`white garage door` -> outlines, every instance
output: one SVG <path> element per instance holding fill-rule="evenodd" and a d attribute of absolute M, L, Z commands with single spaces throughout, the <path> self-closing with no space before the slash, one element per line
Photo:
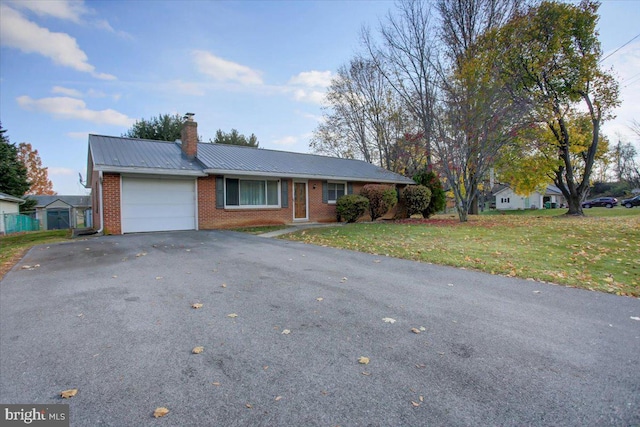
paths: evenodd
<path fill-rule="evenodd" d="M 123 177 L 122 182 L 122 233 L 179 230 L 192 230 L 196 228 L 195 202 L 196 198 L 195 179 L 158 179 Z"/>

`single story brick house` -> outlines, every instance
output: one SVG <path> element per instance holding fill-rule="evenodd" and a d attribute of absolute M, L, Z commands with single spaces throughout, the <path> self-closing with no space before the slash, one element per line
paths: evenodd
<path fill-rule="evenodd" d="M 95 135 L 89 135 L 87 185 L 92 191 L 93 227 L 105 233 L 116 234 L 139 232 L 228 228 L 242 226 L 336 221 L 335 202 L 341 195 L 356 193 L 367 183 L 383 183 L 402 186 L 414 184 L 410 179 L 363 161 L 230 145 L 198 142 L 197 123 L 189 116 L 183 126 L 181 140 L 170 142 Z"/>

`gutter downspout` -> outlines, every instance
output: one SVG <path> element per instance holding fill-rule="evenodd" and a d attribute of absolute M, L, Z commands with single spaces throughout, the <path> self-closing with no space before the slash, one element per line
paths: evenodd
<path fill-rule="evenodd" d="M 97 234 L 101 234 L 103 232 L 104 226 L 104 204 L 102 196 L 103 192 L 103 172 L 99 170 L 99 180 L 98 191 L 99 209 L 99 213 L 100 221 L 101 225 L 99 230 L 96 231 Z"/>

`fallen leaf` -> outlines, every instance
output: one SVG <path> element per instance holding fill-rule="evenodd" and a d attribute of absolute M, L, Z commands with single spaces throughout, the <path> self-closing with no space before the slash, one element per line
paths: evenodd
<path fill-rule="evenodd" d="M 142 252 L 137 254 L 136 253 L 136 257 L 140 257 L 148 255 L 147 254 L 146 252 Z"/>
<path fill-rule="evenodd" d="M 286 329 L 284 329 L 281 334 L 289 335 L 291 332 L 290 330 Z"/>
<path fill-rule="evenodd" d="M 276 401 L 280 401 L 282 398 L 282 396 L 278 396 L 274 399 Z"/>
<path fill-rule="evenodd" d="M 421 331 L 417 328 L 413 327 L 415 328 L 411 328 L 411 332 L 416 333 L 414 334 L 419 334 Z"/>
<path fill-rule="evenodd" d="M 411 401 L 412 406 L 417 407 L 421 406 L 420 405 L 420 404 L 414 401 Z"/>
<path fill-rule="evenodd" d="M 212 384 L 215 386 L 219 386 L 222 384 L 219 382 L 213 382 Z"/>
<path fill-rule="evenodd" d="M 192 353 L 195 354 L 199 354 L 203 352 L 204 351 L 204 347 L 200 346 L 193 348 Z"/>
<path fill-rule="evenodd" d="M 184 251 L 189 252 L 191 251 L 191 249 L 187 249 Z"/>
<path fill-rule="evenodd" d="M 78 390 L 79 389 L 71 389 L 67 390 L 60 392 L 60 396 L 65 399 L 67 399 L 73 397 L 77 394 Z"/>
<path fill-rule="evenodd" d="M 235 313 L 230 313 L 232 314 L 228 314 L 227 317 L 234 318 L 238 317 L 239 316 Z"/>
<path fill-rule="evenodd" d="M 424 398 L 421 394 L 419 397 L 420 402 L 424 402 Z"/>
<path fill-rule="evenodd" d="M 360 374 L 367 376 L 370 376 L 371 374 L 371 373 L 364 371 Z"/>
<path fill-rule="evenodd" d="M 197 309 L 204 307 L 202 303 L 194 303 L 193 305 L 192 303 L 192 308 Z"/>
<path fill-rule="evenodd" d="M 158 276 L 154 279 L 159 280 L 163 279 L 163 277 L 162 276 Z"/>
<path fill-rule="evenodd" d="M 535 291 L 533 291 L 533 293 L 538 294 L 542 291 L 537 290 Z"/>
<path fill-rule="evenodd" d="M 422 326 L 418 329 L 421 331 L 426 331 L 426 328 Z"/>
<path fill-rule="evenodd" d="M 453 287 L 454 285 L 450 283 L 449 282 L 448 286 Z"/>
<path fill-rule="evenodd" d="M 270 366 L 267 365 L 263 366 L 263 370 L 267 370 L 269 367 Z"/>
<path fill-rule="evenodd" d="M 382 261 L 378 260 L 374 260 L 374 263 L 379 263 Z"/>
<path fill-rule="evenodd" d="M 369 364 L 370 360 L 368 357 L 361 356 L 360 358 L 359 356 L 358 362 L 361 364 Z"/>
<path fill-rule="evenodd" d="M 640 317 L 632 317 L 634 316 L 630 317 L 630 319 L 635 320 L 636 320 L 640 321 Z"/>
<path fill-rule="evenodd" d="M 416 364 L 415 367 L 421 369 L 419 368 L 424 368 L 427 366 L 424 364 Z"/>
<path fill-rule="evenodd" d="M 33 268 L 29 265 L 25 265 L 20 268 L 22 269 L 29 269 Z"/>
<path fill-rule="evenodd" d="M 341 283 L 343 283 L 347 281 L 348 280 L 347 277 L 343 277 L 341 280 Z"/>
<path fill-rule="evenodd" d="M 318 301 L 323 301 L 323 298 L 321 297 L 319 297 L 315 299 Z"/>
<path fill-rule="evenodd" d="M 156 408 L 153 414 L 154 417 L 157 418 L 163 417 L 169 413 L 169 410 L 165 407 L 159 407 L 157 408 Z"/>
<path fill-rule="evenodd" d="M 226 284 L 222 284 L 221 286 L 222 288 L 226 288 L 228 286 Z"/>
<path fill-rule="evenodd" d="M 112 278 L 117 278 L 118 276 L 117 275 L 113 275 Z"/>
<path fill-rule="evenodd" d="M 390 323 L 392 324 L 396 322 L 396 320 L 392 318 L 386 317 L 382 319 L 385 323 Z"/>
<path fill-rule="evenodd" d="M 246 407 L 250 409 L 251 409 L 254 407 L 250 404 L 248 403 L 244 405 L 246 406 Z"/>

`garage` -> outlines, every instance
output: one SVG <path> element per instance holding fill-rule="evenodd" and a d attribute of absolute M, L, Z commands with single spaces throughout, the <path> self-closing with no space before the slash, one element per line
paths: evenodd
<path fill-rule="evenodd" d="M 141 178 L 122 176 L 121 224 L 123 233 L 184 230 L 191 230 L 196 229 L 196 181 L 191 179 Z"/>

